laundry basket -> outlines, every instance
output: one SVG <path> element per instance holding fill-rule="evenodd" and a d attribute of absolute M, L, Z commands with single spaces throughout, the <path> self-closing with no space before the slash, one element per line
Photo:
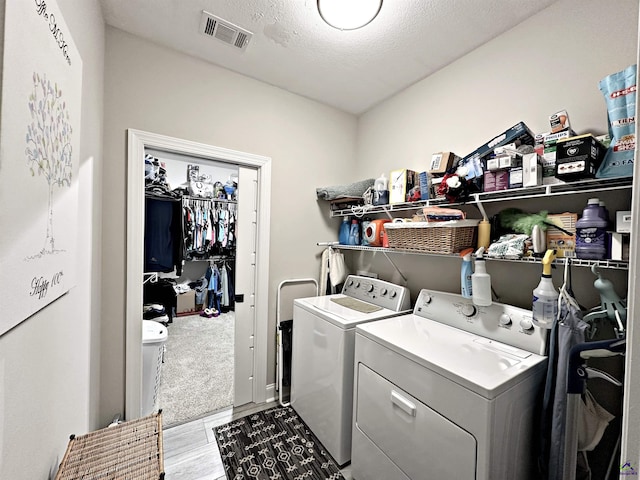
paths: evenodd
<path fill-rule="evenodd" d="M 458 252 L 475 244 L 476 233 L 479 220 L 456 220 L 443 222 L 412 222 L 386 223 L 384 227 L 387 235 L 390 248 L 419 252 L 445 254 L 450 254 Z"/>
<path fill-rule="evenodd" d="M 168 336 L 167 328 L 161 324 L 157 322 L 149 320 L 143 320 L 143 336 L 142 340 L 143 346 L 143 356 L 142 415 L 149 415 L 153 412 L 160 385 L 162 365 L 164 352 L 164 346 Z"/>
<path fill-rule="evenodd" d="M 125 422 L 78 436 L 72 435 L 57 473 L 54 480 L 107 480 L 112 479 L 141 480 L 163 480 L 165 475 L 164 469 L 162 434 L 162 420 L 161 411 L 156 414 Z"/>

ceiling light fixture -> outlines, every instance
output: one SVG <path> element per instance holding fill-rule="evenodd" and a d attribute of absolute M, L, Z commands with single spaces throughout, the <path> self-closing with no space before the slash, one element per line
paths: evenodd
<path fill-rule="evenodd" d="M 378 14 L 382 6 L 382 0 L 317 0 L 318 11 L 323 20 L 328 24 L 333 27 L 340 30 L 354 30 L 362 27 L 370 23 Z"/>

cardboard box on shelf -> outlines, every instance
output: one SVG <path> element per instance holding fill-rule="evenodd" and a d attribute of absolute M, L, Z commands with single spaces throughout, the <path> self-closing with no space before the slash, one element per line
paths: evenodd
<path fill-rule="evenodd" d="M 509 185 L 509 172 L 504 170 L 497 171 L 488 171 L 484 172 L 483 184 L 484 186 L 484 192 L 491 192 L 504 190 L 508 189 Z"/>
<path fill-rule="evenodd" d="M 590 134 L 587 134 L 558 140 L 556 147 L 556 169 L 555 176 L 559 178 L 569 180 L 585 178 L 594 178 L 597 171 L 606 153 L 607 149 Z"/>
<path fill-rule="evenodd" d="M 460 160 L 459 156 L 451 152 L 439 152 L 433 154 L 427 171 L 431 174 L 443 174 L 447 172 L 456 162 Z"/>
<path fill-rule="evenodd" d="M 629 261 L 630 233 L 623 233 L 613 232 L 610 234 L 610 238 L 611 246 L 610 244 L 611 259 L 619 261 Z"/>
<path fill-rule="evenodd" d="M 570 235 L 557 228 L 551 227 L 547 227 L 547 249 L 556 249 L 556 257 L 561 258 L 566 257 L 571 258 L 575 257 L 575 239 L 576 225 L 578 214 L 567 212 L 560 214 L 549 214 L 547 218 L 550 222 L 559 226 L 564 230 L 572 234 Z"/>
<path fill-rule="evenodd" d="M 618 233 L 630 233 L 631 229 L 631 211 L 616 211 L 616 227 L 615 231 Z"/>
<path fill-rule="evenodd" d="M 550 184 L 565 183 L 560 179 L 556 178 L 556 160 L 557 142 L 562 139 L 575 136 L 575 132 L 569 129 L 559 132 L 545 134 L 543 142 L 542 165 L 543 170 L 542 175 L 542 183 L 546 185 Z"/>
<path fill-rule="evenodd" d="M 570 129 L 570 124 L 568 114 L 565 109 L 554 114 L 549 116 L 549 121 L 551 129 L 551 133 L 555 133 L 566 129 Z"/>
<path fill-rule="evenodd" d="M 540 156 L 536 153 L 532 153 L 530 154 L 526 154 L 522 156 L 523 182 L 523 187 L 528 187 L 537 186 L 542 184 L 542 166 Z"/>
<path fill-rule="evenodd" d="M 517 188 L 521 188 L 523 185 L 523 171 L 522 167 L 516 167 L 509 170 L 508 169 L 509 175 L 508 185 L 509 189 Z"/>
<path fill-rule="evenodd" d="M 430 175 L 428 172 L 422 172 L 419 174 L 420 194 L 420 200 L 428 200 L 430 197 L 430 190 L 431 186 Z"/>
<path fill-rule="evenodd" d="M 177 315 L 183 314 L 194 313 L 196 312 L 195 295 L 195 290 L 190 290 L 190 291 L 177 295 L 177 299 L 176 312 Z"/>
<path fill-rule="evenodd" d="M 407 195 L 413 187 L 419 186 L 419 177 L 417 172 L 407 169 L 399 169 L 391 172 L 389 190 L 390 188 L 390 193 L 389 204 L 402 203 L 407 201 Z"/>
<path fill-rule="evenodd" d="M 463 162 L 475 156 L 479 157 L 482 159 L 488 154 L 492 152 L 497 148 L 511 143 L 515 143 L 516 147 L 522 145 L 534 145 L 534 135 L 528 127 L 523 122 L 519 122 L 501 134 L 497 136 L 468 155 L 464 157 Z"/>

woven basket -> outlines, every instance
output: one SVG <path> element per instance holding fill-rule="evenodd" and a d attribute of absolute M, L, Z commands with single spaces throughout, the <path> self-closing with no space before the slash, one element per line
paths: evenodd
<path fill-rule="evenodd" d="M 162 480 L 164 476 L 162 437 L 162 418 L 160 412 L 155 414 L 91 432 L 81 436 L 72 436 L 56 476 L 54 480 Z"/>
<path fill-rule="evenodd" d="M 475 245 L 476 232 L 479 220 L 459 220 L 444 222 L 409 222 L 385 223 L 385 230 L 388 237 L 389 247 L 394 249 L 430 253 L 449 254 L 456 253 L 464 249 Z"/>

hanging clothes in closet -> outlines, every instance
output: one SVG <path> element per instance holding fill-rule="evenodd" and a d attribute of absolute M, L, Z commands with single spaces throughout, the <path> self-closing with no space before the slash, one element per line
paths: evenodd
<path fill-rule="evenodd" d="M 199 199 L 188 197 L 183 197 L 182 208 L 185 250 L 187 260 L 202 259 L 207 259 L 213 256 L 228 255 L 232 257 L 235 253 L 236 242 L 235 231 L 237 212 L 236 205 L 222 200 L 214 199 Z"/>
<path fill-rule="evenodd" d="M 205 278 L 207 285 L 207 308 L 216 310 L 219 312 L 225 312 L 233 310 L 235 299 L 233 284 L 233 270 L 227 261 L 221 261 L 215 262 L 211 261 L 205 274 Z"/>

